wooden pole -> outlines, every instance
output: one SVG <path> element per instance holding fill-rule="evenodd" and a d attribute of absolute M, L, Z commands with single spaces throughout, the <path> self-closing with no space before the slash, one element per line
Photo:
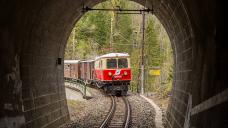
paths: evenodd
<path fill-rule="evenodd" d="M 144 43 L 145 35 L 145 12 L 142 12 L 142 34 L 141 49 L 141 94 L 144 94 L 144 90 L 145 78 L 144 80 L 145 76 L 143 75 L 145 74 L 144 70 L 145 72 L 144 61 L 144 45 L 145 41 Z"/>

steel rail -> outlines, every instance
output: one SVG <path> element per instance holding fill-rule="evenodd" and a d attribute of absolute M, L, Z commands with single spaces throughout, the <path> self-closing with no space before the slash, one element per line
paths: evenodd
<path fill-rule="evenodd" d="M 100 126 L 100 128 L 107 128 L 107 127 L 111 120 L 115 112 L 116 108 L 116 102 L 115 98 L 112 97 L 114 96 L 110 96 L 112 100 L 112 102 L 110 110 L 108 114 L 105 119 Z"/>
<path fill-rule="evenodd" d="M 122 97 L 124 101 L 126 108 L 125 106 L 126 110 L 125 118 L 124 127 L 125 128 L 129 128 L 130 124 L 131 119 L 130 121 L 131 117 L 131 111 L 130 104 L 126 97 Z"/>

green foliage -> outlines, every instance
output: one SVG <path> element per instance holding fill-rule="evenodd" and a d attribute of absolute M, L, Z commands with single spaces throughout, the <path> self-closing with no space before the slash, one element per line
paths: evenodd
<path fill-rule="evenodd" d="M 173 59 L 171 45 L 168 37 L 167 34 L 164 29 L 159 22 L 155 17 L 149 17 L 146 29 L 146 41 L 145 41 L 147 46 L 146 49 L 146 59 L 147 57 L 146 66 L 146 85 L 147 85 L 145 90 L 149 92 L 158 92 L 161 97 L 167 97 L 168 94 L 171 88 L 173 71 L 172 72 L 173 66 Z M 148 74 L 149 70 L 154 69 L 152 68 L 157 68 L 161 70 L 161 75 L 159 76 L 151 76 Z"/>
<path fill-rule="evenodd" d="M 94 57 L 94 55 L 96 55 L 103 52 L 102 51 L 97 50 L 107 46 L 107 44 L 109 40 L 110 32 L 109 25 L 110 27 L 110 21 L 106 19 L 110 19 L 110 14 L 104 12 L 98 11 L 94 12 L 89 12 L 84 15 L 77 23 L 74 28 L 68 40 L 65 56 L 66 59 L 90 59 Z M 105 2 L 97 6 L 97 8 L 101 8 L 101 7 L 105 6 Z M 72 49 L 76 49 L 75 50 L 74 54 Z"/>

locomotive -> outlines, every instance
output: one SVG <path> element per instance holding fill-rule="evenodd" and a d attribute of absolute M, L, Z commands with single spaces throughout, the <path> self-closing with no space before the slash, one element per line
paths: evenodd
<path fill-rule="evenodd" d="M 126 53 L 110 53 L 95 58 L 94 60 L 88 60 L 84 61 L 76 60 L 65 60 L 64 63 L 64 73 L 65 77 L 68 77 L 82 80 L 89 84 L 96 86 L 96 87 L 104 89 L 107 93 L 111 93 L 113 95 L 119 94 L 124 95 L 126 95 L 128 90 L 128 86 L 130 85 L 131 77 L 130 59 L 128 54 Z"/>

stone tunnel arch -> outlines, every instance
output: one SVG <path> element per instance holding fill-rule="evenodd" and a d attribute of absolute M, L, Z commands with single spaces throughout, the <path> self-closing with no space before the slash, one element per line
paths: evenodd
<path fill-rule="evenodd" d="M 5 13 L 1 21 L 2 25 L 1 40 L 2 41 L 0 61 L 4 63 L 1 71 L 0 69 L 1 81 L 3 84 L 3 90 L 1 96 L 1 109 L 2 113 L 0 122 L 6 125 L 11 125 L 14 121 L 14 125 L 19 125 L 24 122 L 27 127 L 54 127 L 66 122 L 69 118 L 65 96 L 64 82 L 63 77 L 63 62 L 65 46 L 69 35 L 74 24 L 83 14 L 81 11 L 83 5 L 91 7 L 103 0 L 95 0 L 75 1 L 71 0 L 27 1 L 23 1 L 3 2 L 2 5 Z M 226 99 L 221 97 L 227 97 L 227 87 L 225 84 L 225 75 L 222 70 L 228 61 L 220 61 L 225 58 L 226 53 L 221 44 L 217 43 L 223 37 L 218 35 L 217 21 L 215 21 L 216 15 L 219 11 L 214 9 L 217 4 L 214 0 L 203 0 L 199 1 L 195 0 L 132 0 L 155 10 L 156 15 L 163 25 L 167 32 L 170 38 L 174 52 L 174 79 L 171 98 L 167 114 L 167 127 L 180 128 L 188 125 L 198 127 L 211 127 L 222 126 L 224 119 L 220 118 L 221 114 L 228 111 L 224 108 L 227 107 Z M 213 125 L 209 125 L 206 120 L 217 120 Z M 212 103 L 216 98 L 221 100 L 218 102 Z M 218 111 L 219 107 L 224 111 Z"/>

